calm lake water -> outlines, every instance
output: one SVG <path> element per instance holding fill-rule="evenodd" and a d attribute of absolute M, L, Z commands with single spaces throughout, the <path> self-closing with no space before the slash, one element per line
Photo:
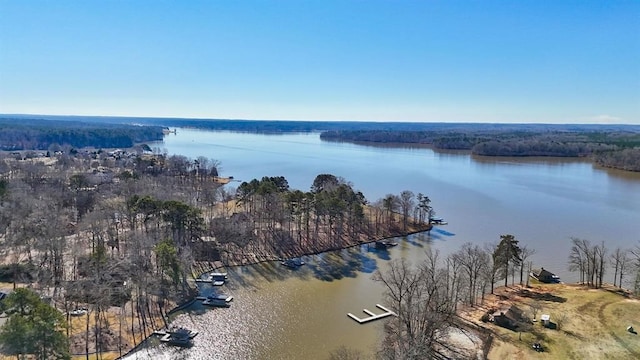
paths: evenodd
<path fill-rule="evenodd" d="M 194 158 L 202 156 L 222 161 L 221 175 L 245 181 L 266 176 L 285 176 L 291 187 L 307 191 L 317 174 L 330 173 L 347 179 L 372 202 L 389 194 L 409 190 L 429 196 L 438 215 L 450 223 L 432 231 L 431 235 L 412 236 L 385 254 L 365 247 L 305 259 L 309 264 L 293 272 L 276 263 L 229 269 L 230 281 L 224 290 L 236 297 L 231 308 L 208 310 L 196 307 L 192 311 L 177 316 L 174 323 L 187 326 L 200 332 L 192 349 L 172 349 L 154 346 L 136 353 L 137 358 L 198 359 L 326 359 L 331 351 L 342 345 L 372 354 L 376 347 L 384 320 L 360 326 L 345 315 L 349 312 L 362 314 L 363 307 L 376 312 L 375 304 L 383 301 L 382 288 L 371 280 L 372 271 L 386 268 L 390 259 L 405 257 L 416 263 L 422 258 L 426 248 L 432 246 L 444 256 L 459 248 L 465 242 L 498 242 L 500 234 L 513 234 L 521 243 L 535 249 L 534 266 L 550 269 L 566 281 L 576 281 L 576 275 L 566 271 L 571 237 L 585 238 L 597 244 L 603 241 L 610 250 L 616 247 L 630 248 L 640 243 L 640 174 L 598 168 L 585 161 L 573 159 L 524 158 L 488 158 L 409 147 L 377 147 L 320 141 L 319 134 L 264 135 L 180 129 L 165 137 L 164 144 L 155 144 L 168 152 Z M 605 280 L 610 282 L 612 275 L 607 274 Z"/>

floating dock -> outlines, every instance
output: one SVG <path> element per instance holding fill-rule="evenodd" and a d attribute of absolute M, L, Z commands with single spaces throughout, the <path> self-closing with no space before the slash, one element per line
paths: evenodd
<path fill-rule="evenodd" d="M 363 309 L 363 312 L 370 316 L 363 318 L 359 318 L 355 315 L 351 313 L 346 314 L 360 324 L 363 324 L 372 321 L 387 317 L 392 315 L 397 316 L 397 314 L 380 304 L 376 304 L 376 308 L 377 307 L 384 311 L 384 313 L 378 314 L 372 312 L 367 309 Z"/>
<path fill-rule="evenodd" d="M 216 280 L 209 278 L 201 279 L 203 278 L 198 278 L 194 280 L 197 283 L 209 283 L 213 285 L 214 286 L 221 286 L 225 284 L 225 282 L 224 281 Z"/>
<path fill-rule="evenodd" d="M 228 279 L 228 276 L 226 272 L 224 273 L 214 272 L 209 274 L 204 277 L 196 278 L 195 281 L 197 283 L 210 283 L 215 286 L 223 286 Z"/>

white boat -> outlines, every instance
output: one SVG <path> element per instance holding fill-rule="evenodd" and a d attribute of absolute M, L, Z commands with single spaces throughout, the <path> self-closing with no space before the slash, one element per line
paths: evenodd
<path fill-rule="evenodd" d="M 227 308 L 230 307 L 230 303 L 224 299 L 212 298 L 208 298 L 202 301 L 202 305 L 217 307 L 223 307 Z"/>
<path fill-rule="evenodd" d="M 214 294 L 207 297 L 210 299 L 223 300 L 226 302 L 230 302 L 233 300 L 233 296 L 228 295 L 224 294 Z"/>
<path fill-rule="evenodd" d="M 210 274 L 210 278 L 214 281 L 224 281 L 228 280 L 228 275 L 225 271 L 224 273 L 218 272 L 214 272 Z"/>
<path fill-rule="evenodd" d="M 207 296 L 200 296 L 196 297 L 197 300 L 204 301 L 210 299 L 223 300 L 227 302 L 231 302 L 233 300 L 233 296 L 224 294 L 211 294 Z"/>

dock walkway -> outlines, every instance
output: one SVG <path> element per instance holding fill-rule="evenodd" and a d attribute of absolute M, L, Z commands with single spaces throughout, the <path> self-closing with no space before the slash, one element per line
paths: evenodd
<path fill-rule="evenodd" d="M 359 318 L 355 315 L 351 313 L 346 314 L 360 324 L 363 324 L 372 321 L 387 317 L 392 315 L 397 316 L 397 314 L 380 304 L 376 304 L 376 308 L 377 307 L 384 311 L 384 313 L 376 314 L 371 311 L 367 309 L 363 309 L 363 312 L 370 316 L 363 318 Z"/>

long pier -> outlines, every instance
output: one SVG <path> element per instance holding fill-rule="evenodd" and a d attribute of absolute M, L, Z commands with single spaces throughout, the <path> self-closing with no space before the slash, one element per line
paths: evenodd
<path fill-rule="evenodd" d="M 367 309 L 363 309 L 363 312 L 370 316 L 364 318 L 360 318 L 353 314 L 349 312 L 347 315 L 354 320 L 360 324 L 363 324 L 372 321 L 387 317 L 392 315 L 397 316 L 397 314 L 380 304 L 376 304 L 376 308 L 377 307 L 384 311 L 384 313 L 376 314 L 371 311 Z"/>

